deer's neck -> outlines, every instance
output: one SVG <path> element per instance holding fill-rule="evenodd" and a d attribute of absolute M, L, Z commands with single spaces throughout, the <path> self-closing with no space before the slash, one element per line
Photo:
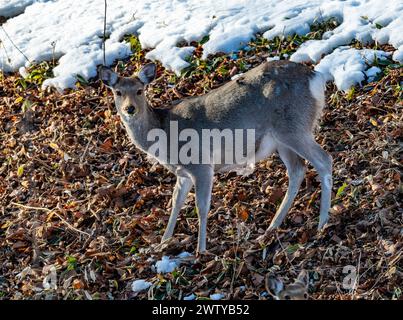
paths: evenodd
<path fill-rule="evenodd" d="M 148 141 L 148 135 L 151 130 L 156 129 L 164 129 L 164 124 L 166 120 L 168 111 L 166 110 L 159 110 L 153 109 L 149 106 L 147 106 L 143 113 L 130 122 L 124 122 L 127 131 L 131 139 L 136 146 L 137 147 L 147 153 L 148 148 L 156 141 Z"/>

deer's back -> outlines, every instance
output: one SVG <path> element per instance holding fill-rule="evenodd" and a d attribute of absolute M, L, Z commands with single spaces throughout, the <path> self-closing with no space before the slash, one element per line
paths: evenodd
<path fill-rule="evenodd" d="M 213 128 L 223 129 L 228 128 L 251 128 L 259 130 L 263 133 L 264 129 L 273 130 L 287 130 L 291 127 L 311 130 L 321 108 L 315 100 L 310 90 L 309 83 L 315 73 L 307 66 L 287 61 L 274 61 L 265 63 L 243 74 L 236 80 L 230 82 L 214 90 L 203 96 L 186 99 L 172 109 L 169 116 L 170 120 L 178 120 L 182 127 L 193 128 L 197 130 Z"/>

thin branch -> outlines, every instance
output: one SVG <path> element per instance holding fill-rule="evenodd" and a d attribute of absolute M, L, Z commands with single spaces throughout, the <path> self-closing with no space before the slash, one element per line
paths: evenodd
<path fill-rule="evenodd" d="M 5 46 L 4 43 L 4 42 L 0 37 L 0 48 L 3 47 L 5 54 L 7 58 L 7 60 L 9 63 L 13 63 L 12 62 L 9 56 Z"/>
<path fill-rule="evenodd" d="M 89 146 L 92 141 L 92 137 L 90 137 L 89 141 L 88 141 L 83 153 L 82 154 L 80 158 L 80 161 L 79 161 L 81 165 L 84 161 L 84 157 L 85 159 L 86 154 L 88 151 Z"/>
<path fill-rule="evenodd" d="M 0 26 L 7 37 L 11 43 L 23 56 L 30 64 L 31 62 L 28 58 L 22 51 L 13 41 L 6 31 L 3 26 Z"/>
<path fill-rule="evenodd" d="M 107 0 L 104 0 L 104 21 L 103 38 L 103 64 L 105 67 L 106 63 L 106 55 L 105 51 L 106 51 L 105 47 L 106 37 L 106 25 L 107 7 Z"/>
<path fill-rule="evenodd" d="M 292 269 L 296 269 L 295 268 L 291 261 L 289 260 L 286 250 L 282 244 L 282 243 L 279 238 L 277 232 L 275 232 L 276 237 L 277 241 L 282 249 L 282 253 L 283 252 L 285 253 L 285 257 L 288 263 L 291 267 Z"/>

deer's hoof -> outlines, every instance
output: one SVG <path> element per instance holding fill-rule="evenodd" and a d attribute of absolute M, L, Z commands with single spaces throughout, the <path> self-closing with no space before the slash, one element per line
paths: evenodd
<path fill-rule="evenodd" d="M 327 220 L 323 221 L 320 221 L 318 225 L 318 230 L 317 228 L 318 233 L 322 232 L 326 229 L 327 225 L 328 220 L 327 222 Z"/>
<path fill-rule="evenodd" d="M 216 256 L 216 255 L 206 250 L 198 252 L 196 252 L 196 262 L 204 262 L 209 261 Z"/>
<path fill-rule="evenodd" d="M 262 244 L 264 244 L 269 237 L 274 233 L 277 228 L 277 227 L 271 225 L 265 232 L 264 234 L 256 238 L 256 242 Z"/>

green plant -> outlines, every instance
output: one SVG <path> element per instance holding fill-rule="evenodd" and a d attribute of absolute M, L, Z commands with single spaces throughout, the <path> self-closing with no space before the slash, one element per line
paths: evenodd
<path fill-rule="evenodd" d="M 138 61 L 142 59 L 144 57 L 144 53 L 142 49 L 141 44 L 137 36 L 133 35 L 125 35 L 123 39 L 126 42 L 130 44 L 130 48 L 133 54 L 132 55 L 130 60 L 134 61 Z"/>
<path fill-rule="evenodd" d="M 312 38 L 317 39 L 321 39 L 324 33 L 330 31 L 334 29 L 340 25 L 340 23 L 338 19 L 334 17 L 331 17 L 325 20 L 321 18 L 319 19 L 314 20 L 310 27 L 310 33 L 308 33 L 309 37 Z"/>
<path fill-rule="evenodd" d="M 78 262 L 77 264 L 77 259 L 75 257 L 71 256 L 67 256 L 66 258 L 67 262 L 67 270 L 69 271 L 74 270 L 77 268 Z"/>
<path fill-rule="evenodd" d="M 345 98 L 348 100 L 346 101 L 351 101 L 353 99 L 355 92 L 355 87 L 351 87 L 347 92 L 345 96 Z"/>
<path fill-rule="evenodd" d="M 25 81 L 36 84 L 36 85 L 40 85 L 47 79 L 53 77 L 53 68 L 54 66 L 50 63 L 46 61 L 30 66 L 27 70 L 29 75 L 25 78 Z"/>
<path fill-rule="evenodd" d="M 336 199 L 340 197 L 344 194 L 345 190 L 348 186 L 348 184 L 344 182 L 342 186 L 338 188 L 336 195 Z"/>
<path fill-rule="evenodd" d="M 76 85 L 81 86 L 87 86 L 89 83 L 82 75 L 78 74 L 76 76 L 77 81 Z"/>

